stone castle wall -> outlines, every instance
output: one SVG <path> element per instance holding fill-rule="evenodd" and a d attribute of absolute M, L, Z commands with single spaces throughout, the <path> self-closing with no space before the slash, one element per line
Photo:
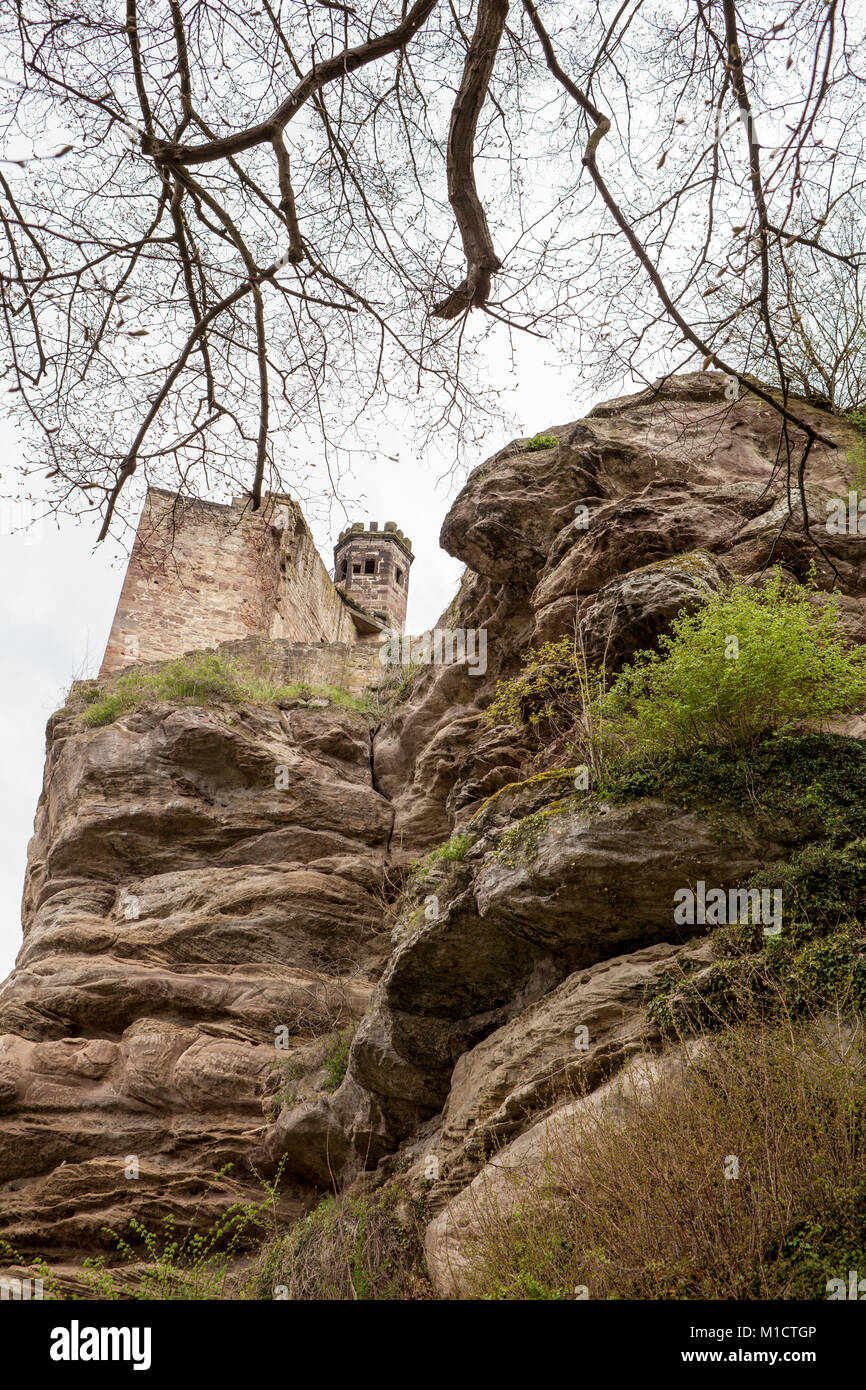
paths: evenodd
<path fill-rule="evenodd" d="M 290 642 L 354 644 L 359 639 L 358 620 L 332 584 L 298 505 L 287 497 L 269 496 L 260 511 L 253 514 L 243 500 L 225 505 L 181 498 L 164 490 L 152 489 L 148 492 L 100 672 L 101 676 L 134 663 L 160 661 L 256 635 L 283 639 Z M 367 624 L 367 635 L 375 636 L 375 625 Z"/>
<path fill-rule="evenodd" d="M 219 654 L 243 666 L 248 663 L 252 669 L 265 673 L 271 678 L 286 684 L 307 683 L 314 688 L 335 687 L 356 696 L 383 681 L 392 668 L 384 666 L 380 660 L 381 643 L 376 639 L 345 643 L 304 643 L 251 637 L 240 641 L 221 644 Z"/>

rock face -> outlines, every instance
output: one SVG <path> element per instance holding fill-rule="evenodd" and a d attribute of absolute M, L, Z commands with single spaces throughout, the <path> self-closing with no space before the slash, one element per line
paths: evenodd
<path fill-rule="evenodd" d="M 538 642 L 572 634 L 580 624 L 591 660 L 606 651 L 612 668 L 662 633 L 681 604 L 692 604 L 733 574 L 749 578 L 771 564 L 801 582 L 816 561 L 819 587 L 841 583 L 845 623 L 854 640 L 862 641 L 866 591 L 862 537 L 827 532 L 828 500 L 848 496 L 856 435 L 850 423 L 797 402 L 797 410 L 839 447 L 816 443 L 810 457 L 806 491 L 811 534 L 823 556 L 805 535 L 797 490 L 790 519 L 785 471 L 780 468 L 778 415 L 745 391 L 736 403 L 726 402 L 721 373 L 695 373 L 594 408 L 584 420 L 545 431 L 560 440 L 555 448 L 532 451 L 516 440 L 474 471 L 443 522 L 441 545 L 468 565 L 460 592 L 439 625 L 487 628 L 488 666 L 482 679 L 454 667 L 429 668 L 420 674 L 405 705 L 375 740 L 376 781 L 395 807 L 394 855 L 418 853 L 443 838 L 488 796 L 516 777 L 525 755 L 505 731 L 485 729 L 480 715 L 498 678 L 517 669 L 519 653 Z"/>
<path fill-rule="evenodd" d="M 797 404 L 840 447 L 814 446 L 806 495 L 816 553 L 797 507 L 785 526 L 788 493 L 777 464 L 778 416 L 752 395 L 727 403 L 718 373 L 684 377 L 595 409 L 585 420 L 554 429 L 555 449 L 514 442 L 472 473 L 442 526 L 442 545 L 468 565 L 458 595 L 438 626 L 487 630 L 487 670 L 430 664 L 415 673 L 408 695 L 382 720 L 338 708 L 160 704 L 87 731 L 65 710 L 49 723 L 45 788 L 37 813 L 24 900 L 24 942 L 15 971 L 0 991 L 0 1237 L 22 1255 L 69 1262 L 112 1245 L 101 1228 L 173 1213 L 187 1226 L 204 1228 L 237 1196 L 261 1195 L 252 1168 L 282 1172 L 281 1218 L 289 1222 L 325 1189 L 400 1165 L 429 1183 L 436 1218 L 427 1245 L 439 1291 L 458 1291 L 460 1196 L 496 1144 L 521 1163 L 578 1084 L 592 1092 L 658 1039 L 645 1014 L 643 994 L 697 928 L 673 926 L 672 891 L 698 878 L 730 886 L 779 855 L 779 846 L 744 822 L 722 830 L 706 816 L 657 799 L 612 808 L 580 796 L 567 770 L 540 777 L 521 734 L 483 720 L 497 680 L 514 673 L 527 646 L 573 633 L 577 623 L 589 657 L 615 668 L 734 575 L 756 578 L 774 563 L 795 583 L 817 558 L 819 587 L 830 588 L 834 568 L 844 591 L 843 620 L 853 641 L 866 633 L 866 568 L 857 536 L 828 534 L 826 499 L 847 494 L 848 424 Z M 408 863 L 458 831 L 466 832 L 459 852 L 414 877 L 394 907 L 395 886 Z M 357 1023 L 344 1079 L 327 1056 Z"/>
<path fill-rule="evenodd" d="M 383 951 L 379 888 L 392 819 L 391 807 L 372 787 L 370 730 L 362 715 L 333 711 L 165 706 L 135 713 L 104 728 L 74 733 L 70 717 L 55 716 L 49 726 L 45 790 L 38 809 L 25 895 L 25 939 L 15 971 L 0 991 L 0 1185 L 0 1235 L 19 1251 L 63 1254 L 108 1245 L 101 1231 L 147 1209 L 205 1225 L 235 1197 L 261 1196 L 247 1164 L 263 1123 L 263 1106 L 279 1087 L 289 1053 L 274 1047 L 278 1037 L 296 1050 L 362 1016 Z M 291 1180 L 282 1201 L 286 1215 L 302 1210 L 310 1192 Z M 228 1164 L 234 1167 L 202 1201 L 203 1182 Z"/>
<path fill-rule="evenodd" d="M 397 945 L 354 1041 L 346 1080 L 334 1098 L 283 1118 L 271 1138 L 271 1160 L 291 1149 L 292 1137 L 302 1123 L 304 1151 L 310 1161 L 318 1107 L 322 1131 L 328 1130 L 329 1150 L 317 1177 L 322 1184 L 335 1162 L 334 1118 L 351 1144 L 339 1150 L 345 1177 L 383 1157 L 444 1107 L 443 1135 L 447 1135 L 457 1067 L 473 1068 L 476 1049 L 485 1048 L 492 1033 L 513 1059 L 513 1091 L 495 1097 L 509 1115 L 547 1105 L 551 1045 L 562 1062 L 577 1027 L 587 1027 L 591 1048 L 585 1066 L 609 1055 L 608 1010 L 621 1010 L 618 1026 L 642 1038 L 642 994 L 660 963 L 699 929 L 673 925 L 674 891 L 699 879 L 726 888 L 743 883 L 751 872 L 778 859 L 782 847 L 750 834 L 747 827 L 725 834 L 694 813 L 650 799 L 622 807 L 601 806 L 586 812 L 569 802 L 552 804 L 538 827 L 529 815 L 533 843 L 512 849 L 500 830 L 481 831 L 465 864 L 434 893 L 435 912 Z M 452 1180 L 453 1156 L 436 1149 Z M 603 975 L 600 1014 L 591 1001 Z M 571 1025 L 562 1026 L 564 1006 Z M 641 990 L 630 988 L 640 976 Z"/>

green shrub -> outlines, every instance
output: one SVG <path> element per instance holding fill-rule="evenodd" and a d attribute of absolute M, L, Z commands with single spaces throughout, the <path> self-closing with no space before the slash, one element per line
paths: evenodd
<path fill-rule="evenodd" d="M 679 614 L 655 651 L 639 652 L 608 689 L 604 668 L 588 666 L 579 641 L 566 637 L 525 652 L 518 675 L 499 681 L 484 718 L 489 725 L 508 723 L 526 728 L 540 747 L 561 739 L 591 769 L 596 782 L 616 760 L 664 757 L 670 749 L 694 749 L 706 744 L 749 749 L 767 732 L 789 730 L 806 721 L 820 725 L 831 717 L 866 706 L 866 647 L 848 648 L 839 623 L 838 600 L 830 594 L 814 605 L 806 589 L 786 586 L 776 574 L 760 588 L 737 582 L 725 592 L 713 595 L 696 612 Z"/>
<path fill-rule="evenodd" d="M 122 1265 L 118 1270 L 106 1267 L 104 1256 L 88 1257 L 83 1264 L 84 1275 L 93 1296 L 109 1300 L 132 1299 L 139 1301 L 199 1301 L 222 1300 L 231 1296 L 228 1285 L 236 1258 L 246 1247 L 260 1242 L 262 1221 L 258 1207 L 239 1203 L 234 1205 L 205 1232 L 177 1233 L 172 1215 L 164 1218 L 162 1231 L 153 1231 L 137 1218 L 130 1219 L 127 1238 L 111 1232 L 123 1261 L 130 1267 L 130 1278 L 125 1280 Z"/>
<path fill-rule="evenodd" d="M 521 671 L 515 676 L 498 682 L 493 700 L 484 713 L 488 725 L 509 723 L 524 727 L 538 748 L 547 748 L 552 742 L 563 741 L 566 751 L 579 765 L 589 769 L 594 782 L 602 777 L 611 759 L 621 751 L 621 738 L 607 717 L 607 676 L 603 665 L 593 666 L 589 664 L 579 632 L 573 639 L 565 637 L 556 642 L 547 642 L 523 654 Z"/>
<path fill-rule="evenodd" d="M 493 700 L 484 713 L 487 725 L 512 724 L 537 730 L 540 737 L 562 734 L 573 728 L 576 721 L 581 698 L 581 688 L 574 643 L 571 638 L 565 637 L 556 642 L 547 642 L 524 653 L 520 672 L 515 676 L 498 682 Z"/>
<path fill-rule="evenodd" d="M 265 1195 L 260 1201 L 232 1201 L 204 1227 L 197 1208 L 180 1229 L 172 1212 L 163 1217 L 160 1229 L 152 1229 L 136 1216 L 130 1219 L 124 1233 L 104 1226 L 101 1233 L 110 1239 L 115 1251 L 110 1265 L 105 1255 L 86 1257 L 81 1265 L 81 1295 L 65 1292 L 62 1282 L 44 1261 L 33 1262 L 38 1274 L 46 1276 L 45 1297 L 61 1300 L 79 1296 L 86 1299 L 150 1301 L 211 1301 L 242 1297 L 239 1264 L 249 1251 L 258 1250 L 275 1229 L 276 1194 L 280 1178 L 279 1172 L 273 1182 L 258 1178 Z M 233 1165 L 227 1164 L 206 1183 L 203 1197 L 225 1178 Z M 0 1240 L 0 1251 L 11 1248 Z"/>
<path fill-rule="evenodd" d="M 797 1223 L 779 1240 L 768 1244 L 765 1257 L 774 1264 L 780 1281 L 784 1281 L 788 1298 L 811 1299 L 826 1295 L 831 1280 L 842 1278 L 847 1288 L 849 1269 L 863 1269 L 866 1252 L 866 1185 L 838 1186 L 833 1187 L 832 1199 L 820 1212 Z"/>
<path fill-rule="evenodd" d="M 542 433 L 538 433 L 526 442 L 525 449 L 530 452 L 539 451 L 550 449 L 558 446 L 559 442 L 559 438 L 551 434 Z"/>
<path fill-rule="evenodd" d="M 693 747 L 704 743 L 748 748 L 768 731 L 789 729 L 804 721 L 820 722 L 866 704 L 866 648 L 847 649 L 840 629 L 836 599 L 830 595 L 822 605 L 813 606 L 805 590 L 785 587 L 777 574 L 759 589 L 736 583 L 726 593 L 713 596 L 695 612 L 678 616 L 669 635 L 659 638 L 659 652 L 641 653 L 622 672 L 604 702 L 604 711 L 629 747 L 648 754 L 662 753 L 672 746 Z"/>
<path fill-rule="evenodd" d="M 43 1259 L 27 1260 L 7 1242 L 0 1237 L 0 1253 L 43 1280 L 45 1300 L 176 1301 L 243 1300 L 251 1296 L 250 1260 L 275 1241 L 286 1217 L 279 1210 L 279 1192 L 284 1164 L 282 1160 L 272 1180 L 251 1169 L 264 1195 L 259 1199 L 229 1200 L 238 1187 L 229 1176 L 234 1165 L 229 1162 L 204 1182 L 200 1204 L 179 1223 L 170 1211 L 155 1230 L 138 1217 L 131 1217 L 122 1233 L 105 1225 L 100 1233 L 110 1241 L 112 1254 L 85 1257 L 69 1291 L 69 1271 L 55 1272 Z M 220 1187 L 228 1203 L 210 1219 L 201 1210 L 206 1197 Z M 153 1207 L 162 1205 L 155 1196 Z"/>

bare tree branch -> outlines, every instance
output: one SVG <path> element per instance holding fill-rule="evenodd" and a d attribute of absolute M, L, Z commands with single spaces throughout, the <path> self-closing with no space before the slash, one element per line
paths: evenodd
<path fill-rule="evenodd" d="M 448 143 L 448 195 L 461 234 L 467 265 L 467 274 L 462 283 L 434 308 L 434 316 L 452 320 L 474 306 L 483 305 L 489 297 L 492 277 L 501 264 L 495 252 L 485 213 L 477 191 L 474 169 L 474 151 L 478 120 L 487 95 L 508 12 L 508 0 L 479 0 L 477 24 L 468 50 L 461 83 L 452 111 Z"/>

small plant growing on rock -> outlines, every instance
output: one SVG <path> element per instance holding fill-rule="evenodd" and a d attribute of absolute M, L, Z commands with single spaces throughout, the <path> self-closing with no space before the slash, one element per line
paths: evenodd
<path fill-rule="evenodd" d="M 417 881 L 422 882 L 429 878 L 435 870 L 454 863 L 462 862 L 473 841 L 473 836 L 466 832 L 457 832 L 444 844 L 429 852 L 423 859 L 413 862 L 411 869 L 412 877 Z"/>
<path fill-rule="evenodd" d="M 564 814 L 573 809 L 577 801 L 576 797 L 555 800 L 535 812 L 523 817 L 507 830 L 500 840 L 496 850 L 497 857 L 512 869 L 522 863 L 530 862 L 536 857 L 541 839 L 552 817 Z"/>
<path fill-rule="evenodd" d="M 529 728 L 540 748 L 558 740 L 563 741 L 578 761 L 591 770 L 594 781 L 600 779 L 615 748 L 612 728 L 606 718 L 607 677 L 603 665 L 593 667 L 588 661 L 579 629 L 573 638 L 565 637 L 555 642 L 547 642 L 524 654 L 522 668 L 517 676 L 498 682 L 494 699 L 485 712 L 486 722 L 490 725 L 509 723 Z"/>
<path fill-rule="evenodd" d="M 81 1271 L 91 1297 L 107 1300 L 164 1301 L 199 1301 L 222 1300 L 231 1297 L 236 1265 L 245 1252 L 260 1246 L 264 1238 L 275 1229 L 274 1215 L 280 1172 L 273 1181 L 258 1178 L 266 1195 L 262 1201 L 233 1201 L 206 1229 L 196 1229 L 197 1212 L 181 1227 L 171 1211 L 162 1219 L 161 1228 L 152 1229 L 137 1217 L 131 1218 L 124 1234 L 105 1226 L 102 1232 L 112 1240 L 121 1263 L 115 1268 L 107 1266 L 105 1255 L 86 1258 Z M 208 1189 L 226 1180 L 233 1164 L 224 1165 L 207 1184 Z"/>
<path fill-rule="evenodd" d="M 356 1030 L 356 1024 L 353 1023 L 335 1033 L 326 1055 L 324 1064 L 326 1073 L 326 1077 L 323 1088 L 327 1091 L 332 1092 L 338 1089 L 345 1077 L 348 1066 L 349 1054 L 352 1040 Z"/>
<path fill-rule="evenodd" d="M 573 728 L 580 699 L 580 686 L 573 642 L 569 637 L 564 637 L 556 642 L 547 642 L 523 654 L 520 674 L 498 682 L 494 699 L 485 712 L 487 725 L 506 724 L 525 725 L 540 732 L 562 734 Z"/>
<path fill-rule="evenodd" d="M 282 1108 L 287 1108 L 295 1103 L 297 1095 L 297 1084 L 301 1079 L 303 1074 L 293 1059 L 284 1059 L 272 1064 L 273 1075 L 272 1082 L 273 1088 L 268 1098 L 267 1105 L 269 1119 L 274 1120 Z"/>
<path fill-rule="evenodd" d="M 425 668 L 421 662 L 413 662 L 406 665 L 392 667 L 388 669 L 385 679 L 368 690 L 363 698 L 364 708 L 371 716 L 380 719 L 391 713 L 397 706 L 407 700 L 412 691 L 419 672 Z"/>
<path fill-rule="evenodd" d="M 525 448 L 529 452 L 541 451 L 557 447 L 559 443 L 559 439 L 554 435 L 547 433 L 538 433 L 527 441 Z"/>

